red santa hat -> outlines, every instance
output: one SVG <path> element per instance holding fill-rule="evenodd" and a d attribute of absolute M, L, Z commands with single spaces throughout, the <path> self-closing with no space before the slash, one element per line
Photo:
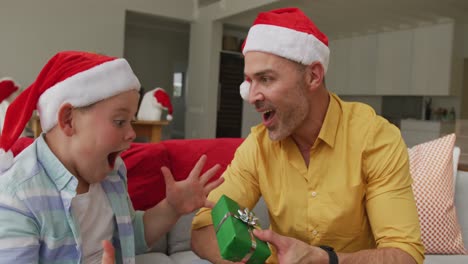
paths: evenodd
<path fill-rule="evenodd" d="M 172 113 L 173 115 L 173 107 L 169 96 L 164 89 L 160 88 L 156 88 L 153 94 L 153 97 L 154 95 L 156 101 L 156 105 L 168 111 L 168 115 L 166 117 L 167 120 L 172 120 L 173 118 Z"/>
<path fill-rule="evenodd" d="M 0 172 L 8 169 L 13 163 L 13 156 L 10 150 L 24 129 L 34 110 L 38 110 L 42 131 L 47 132 L 57 124 L 58 112 L 60 107 L 65 103 L 69 103 L 75 107 L 84 107 L 126 91 L 140 89 L 140 83 L 125 59 L 91 53 L 75 51 L 65 51 L 58 53 L 47 62 L 35 81 L 16 98 L 9 107 L 6 114 L 2 133 L 0 140 Z"/>
<path fill-rule="evenodd" d="M 265 52 L 277 55 L 305 65 L 309 65 L 316 61 L 320 62 L 323 66 L 326 73 L 329 61 L 329 56 L 328 39 L 302 11 L 297 8 L 282 8 L 266 12 L 263 12 L 258 15 L 249 31 L 246 39 L 243 44 L 243 55 L 250 51 L 258 51 Z M 244 100 L 247 100 L 250 87 L 250 80 L 245 80 L 241 85 L 241 95 Z"/>
<path fill-rule="evenodd" d="M 1 79 L 0 80 L 0 103 L 2 102 L 19 89 L 18 85 L 10 78 L 3 78 Z"/>

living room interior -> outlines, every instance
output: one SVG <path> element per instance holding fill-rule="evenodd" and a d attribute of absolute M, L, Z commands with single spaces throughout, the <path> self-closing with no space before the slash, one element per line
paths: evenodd
<path fill-rule="evenodd" d="M 33 82 L 45 61 L 59 50 L 84 50 L 126 58 L 139 78 L 145 92 L 160 86 L 169 93 L 174 107 L 174 119 L 162 127 L 160 140 L 183 139 L 244 138 L 249 132 L 251 127 L 260 122 L 260 116 L 238 96 L 238 86 L 243 78 L 243 61 L 240 46 L 258 11 L 289 6 L 297 6 L 304 10 L 328 37 L 331 54 L 327 87 L 345 100 L 363 102 L 370 105 L 380 114 L 399 127 L 409 148 L 454 132 L 457 136 L 456 145 L 460 147 L 460 168 L 468 171 L 468 0 L 387 0 L 383 1 L 363 0 L 315 0 L 311 1 L 291 0 L 112 0 L 68 2 L 57 0 L 37 1 L 1 1 L 0 6 L 0 77 L 13 77 L 23 89 Z M 234 80 L 222 78 L 223 74 L 233 76 Z M 227 68 L 234 68 L 233 72 L 225 72 Z"/>
<path fill-rule="evenodd" d="M 236 95 L 236 83 L 222 84 L 224 78 L 218 78 L 223 70 L 222 57 L 230 63 L 237 63 L 236 78 L 242 78 L 242 56 L 238 49 L 247 33 L 248 28 L 259 11 L 288 6 L 301 7 L 327 35 L 332 53 L 326 87 L 346 100 L 364 102 L 374 107 L 375 111 L 399 127 L 403 119 L 455 121 L 468 118 L 468 93 L 462 93 L 467 90 L 468 54 L 468 3 L 462 0 L 440 1 L 366 1 L 282 1 L 274 0 L 252 1 L 209 0 L 189 1 L 185 0 L 171 1 L 160 0 L 146 1 L 92 2 L 88 5 L 50 0 L 42 3 L 2 3 L 0 26 L 2 30 L 0 75 L 13 77 L 25 88 L 33 81 L 41 64 L 57 50 L 78 49 L 128 58 L 146 91 L 160 86 L 171 94 L 174 106 L 174 120 L 163 127 L 161 138 L 202 138 L 246 136 L 252 126 L 260 121 L 259 116 Z M 182 76 L 180 92 L 174 96 L 174 74 Z M 420 140 L 412 138 L 408 142 L 422 142 L 428 138 L 422 135 Z M 233 107 L 224 111 L 223 100 Z M 425 115 L 427 106 L 431 108 L 432 116 Z M 419 134 L 438 133 L 433 131 L 424 131 Z M 455 124 L 448 131 L 457 130 Z"/>

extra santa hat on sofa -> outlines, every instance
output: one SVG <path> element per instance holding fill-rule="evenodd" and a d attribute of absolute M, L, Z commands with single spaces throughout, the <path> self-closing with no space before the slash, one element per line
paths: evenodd
<path fill-rule="evenodd" d="M 34 110 L 38 110 L 42 131 L 47 132 L 57 124 L 58 111 L 64 103 L 69 103 L 75 107 L 84 107 L 126 91 L 140 89 L 140 83 L 125 59 L 85 52 L 73 51 L 66 51 L 58 53 L 47 62 L 35 81 L 16 98 L 8 108 L 0 141 L 0 172 L 8 169 L 13 163 L 13 156 L 10 150 L 30 119 Z"/>
<path fill-rule="evenodd" d="M 14 93 L 19 90 L 19 88 L 17 84 L 15 83 L 13 79 L 9 78 L 1 78 L 0 81 L 0 103 L 4 101 L 4 100 L 8 98 Z"/>
<path fill-rule="evenodd" d="M 158 87 L 145 93 L 141 102 L 137 116 L 138 120 L 153 121 L 157 121 L 161 120 L 162 109 L 169 111 L 166 118 L 169 121 L 173 119 L 173 107 L 169 96 L 164 89 Z"/>
<path fill-rule="evenodd" d="M 302 11 L 297 8 L 282 8 L 266 12 L 263 12 L 258 15 L 249 31 L 242 50 L 244 55 L 250 51 L 259 51 L 277 55 L 305 65 L 309 65 L 316 61 L 320 62 L 323 66 L 326 73 L 329 61 L 329 56 L 328 39 Z M 246 79 L 240 86 L 241 97 L 245 100 L 249 98 L 250 80 Z"/>

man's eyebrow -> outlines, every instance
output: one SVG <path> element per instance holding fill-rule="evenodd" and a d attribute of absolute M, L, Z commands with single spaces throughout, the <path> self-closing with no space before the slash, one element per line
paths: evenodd
<path fill-rule="evenodd" d="M 275 72 L 274 71 L 270 69 L 265 69 L 267 70 L 263 70 L 255 73 L 254 75 L 255 77 L 262 76 L 266 74 L 270 74 Z"/>

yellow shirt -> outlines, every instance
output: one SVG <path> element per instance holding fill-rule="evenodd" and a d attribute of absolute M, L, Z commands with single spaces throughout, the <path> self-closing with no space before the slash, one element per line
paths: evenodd
<path fill-rule="evenodd" d="M 397 128 L 375 113 L 371 107 L 360 103 L 343 102 L 335 94 L 330 94 L 330 102 L 325 119 L 317 139 L 310 152 L 310 162 L 307 168 L 298 148 L 291 138 L 275 142 L 270 140 L 266 129 L 262 124 L 253 128 L 250 134 L 238 149 L 232 162 L 223 175 L 225 182 L 209 194 L 209 200 L 217 201 L 223 193 L 238 202 L 241 207 L 253 208 L 261 195 L 268 206 L 271 229 L 283 235 L 296 238 L 312 245 L 326 245 L 334 247 L 337 252 L 354 252 L 365 249 L 389 247 L 399 248 L 410 254 L 419 263 L 423 263 L 424 251 L 420 236 L 420 229 L 414 197 L 412 192 L 407 149 Z M 212 223 L 209 209 L 204 208 L 199 211 L 194 219 L 192 228 L 196 229 Z M 277 263 L 276 257 L 274 253 L 268 262 Z"/>

